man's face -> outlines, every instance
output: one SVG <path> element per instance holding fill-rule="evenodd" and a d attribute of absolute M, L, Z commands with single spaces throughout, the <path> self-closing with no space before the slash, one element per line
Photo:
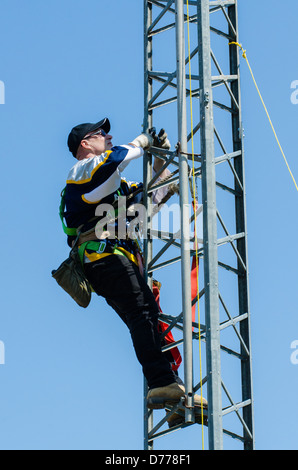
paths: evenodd
<path fill-rule="evenodd" d="M 97 130 L 87 134 L 82 141 L 81 144 L 84 148 L 89 149 L 91 150 L 89 151 L 95 154 L 95 155 L 99 155 L 109 150 L 113 147 L 112 140 L 113 137 L 109 134 L 107 134 L 101 129 Z"/>

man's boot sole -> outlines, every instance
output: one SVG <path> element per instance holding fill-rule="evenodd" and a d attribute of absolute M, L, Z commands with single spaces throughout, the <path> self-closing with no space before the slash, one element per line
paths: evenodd
<path fill-rule="evenodd" d="M 165 408 L 167 402 L 168 405 L 169 404 L 173 405 L 174 404 L 179 403 L 180 399 L 171 399 L 163 397 L 152 397 L 147 399 L 147 407 L 150 409 L 161 409 Z"/>
<path fill-rule="evenodd" d="M 202 417 L 201 408 L 200 406 L 195 406 L 195 422 L 198 424 L 202 424 L 202 419 L 203 417 L 203 425 L 208 425 L 208 417 L 204 415 Z M 174 418 L 173 420 L 173 418 L 168 422 L 168 426 L 171 430 L 171 428 L 184 423 L 185 421 L 185 417 L 177 413 Z M 203 412 L 207 411 L 208 407 L 207 406 L 203 406 Z"/>

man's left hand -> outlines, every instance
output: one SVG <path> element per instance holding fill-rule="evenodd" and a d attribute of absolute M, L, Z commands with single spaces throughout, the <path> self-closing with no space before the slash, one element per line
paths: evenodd
<path fill-rule="evenodd" d="M 149 130 L 149 134 L 153 137 L 153 146 L 167 150 L 169 150 L 171 147 L 170 141 L 169 141 L 167 133 L 166 134 L 165 129 L 161 129 L 158 135 L 156 135 L 156 131 L 155 128 L 153 128 Z"/>

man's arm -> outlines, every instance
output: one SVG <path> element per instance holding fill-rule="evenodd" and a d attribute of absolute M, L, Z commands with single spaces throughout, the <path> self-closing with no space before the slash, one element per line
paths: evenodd
<path fill-rule="evenodd" d="M 165 163 L 162 159 L 155 157 L 153 167 L 155 174 L 158 173 L 164 164 Z M 170 174 L 169 170 L 165 169 L 160 175 L 159 179 L 163 179 L 166 177 Z"/>
<path fill-rule="evenodd" d="M 98 203 L 107 196 L 117 190 L 121 183 L 121 173 L 131 161 L 141 157 L 143 154 L 143 149 L 138 147 L 134 147 L 127 145 L 114 147 L 111 151 L 106 152 L 105 157 L 101 156 L 95 157 L 86 163 L 90 166 L 88 173 L 91 175 L 86 181 L 86 187 L 82 184 L 82 199 L 85 203 L 92 204 Z"/>
<path fill-rule="evenodd" d="M 169 150 L 171 146 L 167 134 L 164 129 L 161 129 L 158 135 L 156 134 L 155 129 L 151 129 L 148 133 L 144 133 L 137 137 L 130 145 L 141 147 L 145 150 L 149 150 L 153 146 Z M 153 192 L 153 203 L 159 203 L 168 192 L 168 185 Z M 164 164 L 163 160 L 155 156 L 153 167 L 153 175 L 159 172 Z M 170 176 L 170 171 L 166 168 L 160 175 L 157 181 L 160 181 Z"/>

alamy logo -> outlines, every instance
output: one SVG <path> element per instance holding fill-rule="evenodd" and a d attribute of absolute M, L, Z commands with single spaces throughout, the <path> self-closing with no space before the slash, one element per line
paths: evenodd
<path fill-rule="evenodd" d="M 5 346 L 3 341 L 0 341 L 0 365 L 4 365 L 5 363 Z"/>
<path fill-rule="evenodd" d="M 0 104 L 5 104 L 5 85 L 3 81 L 0 81 Z"/>
<path fill-rule="evenodd" d="M 294 80 L 291 84 L 291 89 L 295 89 L 294 90 L 291 95 L 291 103 L 295 105 L 297 105 L 298 103 L 298 80 Z"/>
<path fill-rule="evenodd" d="M 149 204 L 147 209 L 144 205 L 138 203 L 127 206 L 127 198 L 120 195 L 115 206 L 107 203 L 99 204 L 95 211 L 95 216 L 100 218 L 95 227 L 95 235 L 100 240 L 110 239 L 114 240 L 116 236 L 120 240 L 124 240 L 128 239 L 137 240 L 141 238 L 145 239 L 146 237 L 168 239 L 173 236 L 177 240 L 186 235 L 181 230 L 181 209 L 179 204 L 175 203 L 169 205 L 165 203 L 157 212 L 155 204 Z M 146 222 L 149 218 L 153 218 L 152 228 L 145 230 Z M 191 204 L 185 204 L 185 210 L 189 212 L 189 221 L 191 217 Z M 199 204 L 196 215 L 202 217 L 202 212 L 203 206 Z M 191 248 L 193 243 L 192 238 L 192 233 L 191 236 L 185 241 L 189 243 L 189 248 Z M 197 243 L 201 243 L 200 238 Z"/>

